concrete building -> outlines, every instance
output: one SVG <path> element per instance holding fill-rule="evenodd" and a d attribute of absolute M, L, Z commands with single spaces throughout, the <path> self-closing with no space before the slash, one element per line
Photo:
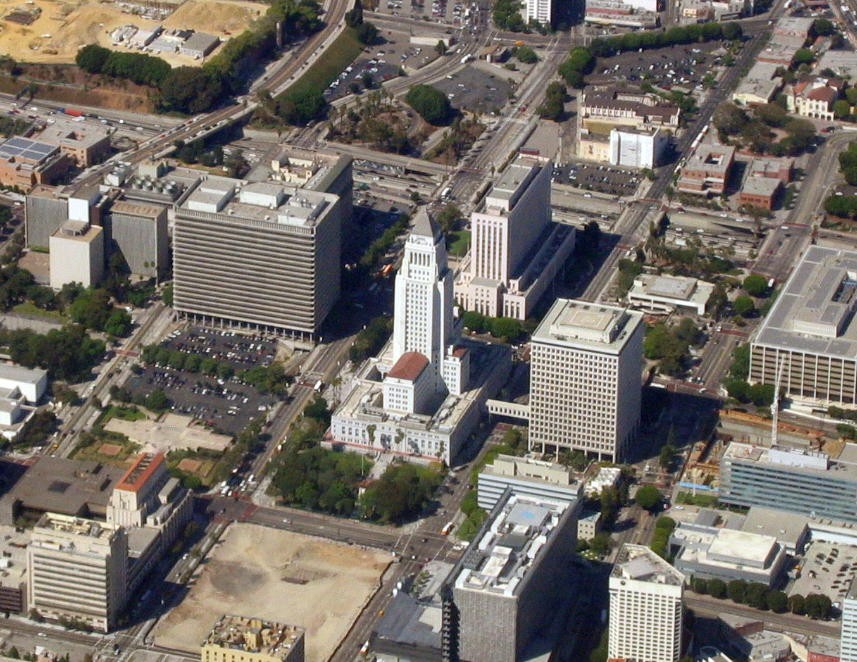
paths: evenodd
<path fill-rule="evenodd" d="M 33 530 L 32 537 L 27 553 L 29 579 L 28 606 L 47 618 L 81 620 L 97 630 L 107 632 L 115 626 L 126 602 L 126 576 L 128 541 L 124 529 L 74 517 L 48 513 L 41 518 Z"/>
<path fill-rule="evenodd" d="M 720 486 L 719 501 L 746 507 L 759 506 L 810 516 L 821 517 L 857 524 L 857 468 L 853 464 L 836 462 L 824 453 L 779 447 L 767 448 L 732 441 L 720 460 Z"/>
<path fill-rule="evenodd" d="M 169 243 L 167 210 L 165 206 L 123 200 L 119 200 L 112 205 L 105 219 L 106 241 L 109 255 L 115 250 L 120 252 L 132 274 L 160 279 L 167 277 L 169 273 Z"/>
<path fill-rule="evenodd" d="M 835 73 L 837 77 L 849 80 L 853 80 L 857 79 L 857 53 L 850 50 L 833 50 L 827 49 L 821 56 L 816 66 L 819 71 L 829 69 Z"/>
<path fill-rule="evenodd" d="M 853 315 L 857 301 L 857 252 L 817 246 L 810 246 L 786 283 L 770 312 L 763 320 L 751 342 L 749 382 L 754 383 L 776 384 L 777 372 L 781 372 L 780 387 L 783 394 L 826 409 L 829 404 L 857 406 L 857 325 Z"/>
<path fill-rule="evenodd" d="M 680 522 L 670 537 L 670 548 L 677 551 L 674 562 L 674 568 L 688 576 L 722 579 L 726 581 L 737 579 L 761 583 L 771 588 L 778 580 L 787 560 L 786 550 L 777 542 L 775 537 L 726 528 L 716 522 L 701 522 L 699 517 L 696 522 Z"/>
<path fill-rule="evenodd" d="M 18 389 L 29 404 L 37 404 L 41 399 L 47 387 L 48 381 L 48 371 L 38 368 L 29 368 L 9 363 L 0 363 L 0 388 L 5 390 Z"/>
<path fill-rule="evenodd" d="M 51 236 L 49 241 L 50 253 L 50 286 L 54 289 L 61 289 L 64 284 L 76 282 L 88 287 L 97 285 L 103 278 L 105 261 L 103 227 L 76 220 L 67 220 Z"/>
<path fill-rule="evenodd" d="M 785 517 L 781 510 L 753 505 L 748 511 L 741 530 L 745 532 L 773 536 L 789 555 L 797 556 L 803 553 L 805 546 L 810 538 L 809 517 L 793 514 Z"/>
<path fill-rule="evenodd" d="M 783 84 L 782 78 L 776 74 L 781 70 L 781 65 L 773 63 L 756 61 L 739 83 L 732 95 L 732 100 L 737 104 L 747 106 L 765 104 L 771 102 Z"/>
<path fill-rule="evenodd" d="M 53 124 L 48 125 L 33 138 L 40 141 L 55 146 L 79 168 L 84 169 L 103 161 L 111 153 L 110 132 L 100 124 L 93 122 L 85 123 L 66 119 L 56 114 Z"/>
<path fill-rule="evenodd" d="M 217 621 L 201 646 L 200 656 L 201 662 L 305 662 L 305 632 L 303 628 L 259 619 L 230 615 L 223 615 Z"/>
<path fill-rule="evenodd" d="M 32 248 L 48 249 L 50 237 L 68 217 L 68 201 L 67 196 L 63 194 L 61 188 L 42 185 L 37 185 L 27 194 L 24 205 L 25 217 L 25 245 Z"/>
<path fill-rule="evenodd" d="M 552 164 L 520 155 L 503 171 L 486 196 L 484 209 L 471 215 L 471 249 L 455 288 L 456 299 L 468 310 L 473 310 L 492 317 L 504 316 L 522 320 L 527 318 L 573 250 L 575 239 L 574 229 L 567 225 L 552 223 L 550 199 Z"/>
<path fill-rule="evenodd" d="M 37 458 L 13 487 L 0 498 L 0 524 L 11 525 L 20 518 L 35 523 L 47 512 L 104 521 L 113 486 L 119 481 L 123 473 L 121 468 L 89 461 L 79 461 L 43 455 Z"/>
<path fill-rule="evenodd" d="M 632 88 L 610 88 L 594 89 L 581 95 L 577 120 L 578 156 L 585 159 L 603 162 L 618 161 L 621 156 L 621 148 L 614 158 L 610 145 L 621 147 L 623 139 L 619 136 L 611 141 L 611 133 L 615 129 L 625 134 L 626 148 L 635 144 L 630 137 L 635 130 L 643 136 L 657 134 L 657 140 L 651 139 L 652 157 L 656 158 L 658 151 L 668 145 L 669 132 L 675 132 L 679 127 L 680 111 L 678 107 L 664 103 L 660 97 Z"/>
<path fill-rule="evenodd" d="M 532 336 L 529 444 L 532 450 L 559 452 L 561 448 L 580 450 L 616 461 L 623 461 L 629 456 L 640 418 L 643 326 L 642 314 L 615 307 L 580 301 L 560 299 L 555 302 Z"/>
<path fill-rule="evenodd" d="M 788 636 L 782 633 L 765 629 L 765 623 L 759 620 L 726 614 L 721 614 L 717 617 L 720 622 L 720 633 L 722 640 L 728 642 L 732 648 L 741 654 L 741 659 L 771 662 L 784 662 L 793 658 Z"/>
<path fill-rule="evenodd" d="M 739 194 L 739 205 L 747 207 L 757 207 L 768 211 L 772 211 L 783 188 L 782 183 L 779 179 L 764 177 L 755 177 L 751 176 L 746 178 Z"/>
<path fill-rule="evenodd" d="M 216 49 L 220 42 L 220 38 L 214 35 L 201 32 L 195 32 L 185 40 L 179 47 L 179 53 L 197 59 L 201 59 L 207 56 Z"/>
<path fill-rule="evenodd" d="M 174 308 L 192 320 L 234 324 L 312 338 L 316 336 L 322 324 L 339 297 L 342 208 L 340 199 L 335 195 L 268 183 L 252 183 L 220 177 L 207 176 L 176 208 L 174 235 Z"/>
<path fill-rule="evenodd" d="M 458 329 L 453 317 L 452 274 L 447 265 L 444 240 L 438 228 L 424 210 L 415 219 L 395 285 L 395 307 L 392 339 L 379 355 L 360 367 L 342 404 L 333 415 L 328 442 L 334 446 L 343 445 L 367 451 L 393 453 L 416 459 L 442 460 L 450 463 L 478 421 L 487 399 L 499 389 L 508 371 L 508 349 L 474 342 L 460 343 Z M 480 366 L 475 376 L 471 375 L 471 353 L 476 353 L 474 364 Z"/>
<path fill-rule="evenodd" d="M 630 306 L 653 313 L 669 314 L 675 311 L 688 312 L 699 315 L 704 315 L 707 303 L 715 287 L 713 283 L 709 283 L 688 277 L 644 274 L 634 280 L 633 286 L 627 294 L 627 301 Z"/>
<path fill-rule="evenodd" d="M 39 184 L 52 184 L 57 182 L 68 173 L 72 166 L 72 161 L 55 145 L 18 136 L 13 136 L 0 144 L 0 184 L 10 187 L 16 187 L 26 192 Z"/>
<path fill-rule="evenodd" d="M 552 0 L 526 0 L 523 4 L 523 11 L 522 16 L 525 22 L 529 23 L 532 21 L 536 21 L 545 26 L 550 26 L 552 17 Z"/>
<path fill-rule="evenodd" d="M 641 29 L 658 27 L 659 21 L 658 13 L 650 8 L 658 4 L 653 0 L 632 1 L 620 0 L 586 0 L 584 19 L 586 23 Z"/>
<path fill-rule="evenodd" d="M 490 512 L 508 489 L 517 494 L 572 504 L 580 499 L 582 484 L 573 478 L 572 472 L 561 464 L 539 460 L 529 456 L 520 457 L 501 454 L 496 457 L 493 463 L 485 466 L 478 476 L 478 506 Z"/>
<path fill-rule="evenodd" d="M 853 577 L 846 596 L 842 603 L 840 654 L 840 658 L 841 662 L 857 662 L 857 577 Z"/>
<path fill-rule="evenodd" d="M 444 611 L 445 622 L 457 618 L 457 659 L 508 662 L 519 660 L 536 633 L 550 623 L 553 614 L 570 589 L 571 560 L 576 542 L 576 528 L 580 502 L 575 505 L 536 499 L 510 493 L 497 505 L 448 579 L 455 608 Z"/>
<path fill-rule="evenodd" d="M 690 193 L 695 193 L 721 195 L 725 193 L 734 160 L 735 148 L 731 146 L 725 146 L 717 144 L 704 143 L 699 145 L 690 155 L 681 170 L 681 174 L 677 182 L 678 190 Z"/>
<path fill-rule="evenodd" d="M 621 476 L 621 470 L 619 467 L 601 466 L 595 475 L 586 481 L 584 488 L 585 495 L 591 499 L 599 499 L 604 489 L 616 487 Z"/>
<path fill-rule="evenodd" d="M 599 531 L 601 527 L 601 513 L 598 511 L 582 512 L 578 522 L 578 527 L 577 534 L 578 540 L 592 540 Z"/>
<path fill-rule="evenodd" d="M 646 662 L 677 662 L 683 650 L 682 641 L 683 598 L 684 576 L 645 546 L 625 544 L 620 550 L 609 579 L 610 606 L 609 611 L 608 658 Z"/>
<path fill-rule="evenodd" d="M 649 129 L 615 128 L 610 131 L 610 164 L 627 167 L 652 169 L 661 165 L 670 141 L 666 131 L 659 128 Z"/>

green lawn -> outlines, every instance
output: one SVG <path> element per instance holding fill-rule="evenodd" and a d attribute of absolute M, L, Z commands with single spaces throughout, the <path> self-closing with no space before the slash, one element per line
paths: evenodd
<path fill-rule="evenodd" d="M 61 313 L 57 311 L 47 311 L 34 305 L 32 302 L 26 301 L 13 307 L 12 312 L 55 320 L 59 322 L 65 322 L 69 320 Z"/>
<path fill-rule="evenodd" d="M 111 405 L 104 413 L 101 421 L 102 425 L 106 423 L 113 418 L 117 418 L 122 420 L 131 421 L 143 420 L 146 418 L 146 414 L 134 406 L 123 406 Z"/>
<path fill-rule="evenodd" d="M 467 230 L 462 230 L 451 233 L 449 245 L 449 253 L 455 256 L 462 257 L 467 254 L 471 241 L 471 232 Z"/>
<path fill-rule="evenodd" d="M 363 49 L 363 45 L 357 40 L 355 30 L 347 27 L 334 42 L 325 50 L 323 55 L 289 88 L 289 93 L 297 93 L 307 88 L 312 88 L 321 92 L 331 84 L 348 65 L 352 63 Z"/>

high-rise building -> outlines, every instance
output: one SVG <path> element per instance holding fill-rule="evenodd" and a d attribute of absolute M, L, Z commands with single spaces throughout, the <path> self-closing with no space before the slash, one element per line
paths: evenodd
<path fill-rule="evenodd" d="M 304 628 L 267 621 L 262 619 L 228 615 L 219 618 L 201 646 L 200 662 L 304 662 L 305 657 L 304 640 Z"/>
<path fill-rule="evenodd" d="M 523 658 L 535 635 L 550 628 L 552 618 L 571 591 L 571 561 L 576 543 L 577 522 L 582 502 L 555 501 L 517 494 L 508 488 L 447 580 L 447 601 L 451 598 L 444 611 L 444 630 L 451 635 L 451 647 L 458 655 L 452 659 L 473 661 L 512 662 Z"/>
<path fill-rule="evenodd" d="M 87 287 L 95 287 L 101 280 L 104 273 L 104 237 L 103 228 L 83 221 L 67 220 L 51 236 L 49 241 L 50 251 L 50 286 L 55 289 L 61 289 L 64 285 L 75 282 Z"/>
<path fill-rule="evenodd" d="M 169 241 L 167 215 L 167 208 L 161 205 L 121 200 L 114 203 L 105 217 L 107 254 L 119 251 L 124 259 L 131 273 L 145 277 L 164 278 L 168 272 Z"/>
<path fill-rule="evenodd" d="M 857 578 L 852 578 L 848 591 L 842 603 L 841 633 L 839 662 L 857 662 Z"/>
<path fill-rule="evenodd" d="M 76 517 L 47 513 L 39 521 L 33 530 L 31 541 L 27 551 L 29 581 L 28 606 L 47 618 L 79 620 L 100 631 L 109 631 L 116 623 L 126 601 L 128 540 L 123 528 Z"/>
<path fill-rule="evenodd" d="M 609 593 L 610 597 L 608 659 L 632 660 L 636 662 L 677 662 L 682 652 L 683 585 L 685 577 L 646 546 L 625 544 L 621 549 L 609 579 Z"/>
<path fill-rule="evenodd" d="M 526 0 L 524 7 L 524 14 L 523 18 L 525 22 L 536 21 L 545 26 L 549 26 L 552 18 L 552 0 Z"/>
<path fill-rule="evenodd" d="M 342 206 L 337 195 L 270 183 L 248 183 L 244 181 L 212 176 L 204 178 L 175 210 L 174 245 L 174 308 L 189 318 L 271 330 L 303 337 L 314 337 L 339 297 Z"/>
<path fill-rule="evenodd" d="M 552 163 L 538 161 L 528 157 L 519 157 L 505 169 L 486 196 L 484 209 L 471 215 L 471 250 L 456 286 L 456 296 L 465 308 L 493 317 L 504 316 L 522 320 L 528 316 L 574 248 L 574 229 L 567 225 L 551 223 L 551 185 Z"/>
<path fill-rule="evenodd" d="M 532 335 L 529 437 L 530 448 L 543 453 L 564 448 L 579 450 L 616 461 L 626 458 L 640 421 L 643 326 L 642 314 L 616 307 L 574 300 L 558 299 Z"/>

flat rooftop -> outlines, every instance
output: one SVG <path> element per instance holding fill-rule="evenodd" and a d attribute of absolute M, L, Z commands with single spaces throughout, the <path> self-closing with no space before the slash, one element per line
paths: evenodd
<path fill-rule="evenodd" d="M 53 233 L 52 237 L 60 238 L 65 241 L 72 241 L 84 243 L 91 243 L 101 236 L 103 231 L 102 227 L 81 221 L 67 220 Z"/>
<path fill-rule="evenodd" d="M 857 252 L 817 246 L 810 246 L 786 283 L 769 313 L 762 321 L 752 344 L 791 351 L 802 352 L 842 359 L 857 360 L 857 324 L 854 320 L 854 310 L 857 305 Z"/>
<path fill-rule="evenodd" d="M 461 571 L 455 580 L 455 589 L 490 592 L 510 597 L 516 595 L 516 590 L 530 569 L 538 565 L 537 557 L 541 548 L 556 534 L 560 520 L 569 504 L 512 494 L 504 504 L 481 538 L 474 541 L 466 552 Z"/>
<path fill-rule="evenodd" d="M 717 144 L 701 143 L 689 157 L 684 168 L 692 170 L 704 170 L 709 172 L 725 174 L 728 169 L 731 165 L 734 159 L 735 148 L 731 146 L 726 146 Z"/>
<path fill-rule="evenodd" d="M 33 163 L 40 163 L 46 160 L 58 152 L 59 148 L 55 145 L 44 141 L 39 141 L 19 136 L 15 136 L 5 141 L 0 144 L 0 159 L 7 160 L 23 161 Z"/>
<path fill-rule="evenodd" d="M 486 197 L 486 209 L 492 211 L 498 208 L 507 211 L 513 207 L 523 191 L 544 165 L 531 157 L 523 156 L 518 156 L 500 175 Z"/>
<path fill-rule="evenodd" d="M 49 530 L 53 532 L 91 538 L 106 541 L 111 538 L 115 530 L 112 526 L 89 519 L 51 513 L 45 513 L 36 524 L 36 529 Z"/>
<path fill-rule="evenodd" d="M 123 469 L 90 461 L 81 461 L 49 456 L 40 456 L 2 499 L 5 508 L 12 509 L 13 503 L 18 503 L 23 510 L 59 513 L 70 515 L 93 515 L 103 517 L 114 485 L 124 473 Z"/>
<path fill-rule="evenodd" d="M 109 138 L 109 132 L 100 125 L 94 122 L 81 122 L 71 121 L 58 117 L 53 124 L 47 125 L 37 136 L 39 140 L 49 144 L 57 145 L 61 147 L 66 146 L 89 148 L 95 146 Z"/>
<path fill-rule="evenodd" d="M 750 176 L 745 181 L 740 193 L 751 195 L 761 195 L 769 197 L 774 195 L 781 186 L 780 180 L 775 178 L 764 176 Z"/>
<path fill-rule="evenodd" d="M 793 470 L 825 477 L 853 480 L 857 480 L 857 465 L 849 461 L 838 461 L 824 453 L 805 449 L 785 447 L 781 446 L 770 448 L 739 442 L 731 442 L 724 452 L 722 460 L 740 460 L 763 464 L 780 466 L 787 470 Z M 849 445 L 845 449 L 848 453 L 852 452 Z"/>
<path fill-rule="evenodd" d="M 750 508 L 742 527 L 742 531 L 765 535 L 774 536 L 778 540 L 794 546 L 803 535 L 808 527 L 809 518 L 795 513 L 784 515 L 783 511 L 755 506 Z"/>
<path fill-rule="evenodd" d="M 304 629 L 297 626 L 278 623 L 257 618 L 249 618 L 232 615 L 223 615 L 216 622 L 202 646 L 216 646 L 233 650 L 240 650 L 252 653 L 285 658 L 294 646 L 304 635 Z"/>
<path fill-rule="evenodd" d="M 206 175 L 198 185 L 179 205 L 179 211 L 208 213 L 231 217 L 240 222 L 254 221 L 266 224 L 273 228 L 280 226 L 292 226 L 310 228 L 316 225 L 339 199 L 334 195 L 282 184 L 263 182 L 251 183 L 241 180 Z"/>
<path fill-rule="evenodd" d="M 640 545 L 625 544 L 619 551 L 611 573 L 612 577 L 676 586 L 681 586 L 684 582 L 684 575 L 677 570 L 647 547 Z"/>
<path fill-rule="evenodd" d="M 580 347 L 618 353 L 638 326 L 642 323 L 642 314 L 617 307 L 575 300 L 558 299 L 553 305 L 537 328 L 532 337 L 534 341 Z"/>
<path fill-rule="evenodd" d="M 39 368 L 31 368 L 9 363 L 0 363 L 0 380 L 11 380 L 22 383 L 35 384 L 47 376 L 47 371 Z"/>
<path fill-rule="evenodd" d="M 126 200 L 119 200 L 114 203 L 110 209 L 110 213 L 147 218 L 153 220 L 158 218 L 164 211 L 164 207 L 158 205 Z"/>

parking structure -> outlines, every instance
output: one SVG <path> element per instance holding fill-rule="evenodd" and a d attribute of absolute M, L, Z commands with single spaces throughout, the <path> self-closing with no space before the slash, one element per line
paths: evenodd
<path fill-rule="evenodd" d="M 642 178 L 641 174 L 637 171 L 602 164 L 578 163 L 560 164 L 555 165 L 552 177 L 555 183 L 567 184 L 579 188 L 619 196 L 632 196 L 637 190 Z"/>
<path fill-rule="evenodd" d="M 254 335 L 246 335 L 231 331 L 192 327 L 184 331 L 175 331 L 160 345 L 167 349 L 218 361 L 219 365 L 231 368 L 232 375 L 224 368 L 215 376 L 162 365 L 145 365 L 138 374 L 133 374 L 124 386 L 134 395 L 147 395 L 158 388 L 162 389 L 171 403 L 171 411 L 192 416 L 219 432 L 235 435 L 254 419 L 270 409 L 279 400 L 276 395 L 259 393 L 253 386 L 240 380 L 241 372 L 257 366 L 269 366 L 276 357 L 277 345 L 275 341 Z"/>

